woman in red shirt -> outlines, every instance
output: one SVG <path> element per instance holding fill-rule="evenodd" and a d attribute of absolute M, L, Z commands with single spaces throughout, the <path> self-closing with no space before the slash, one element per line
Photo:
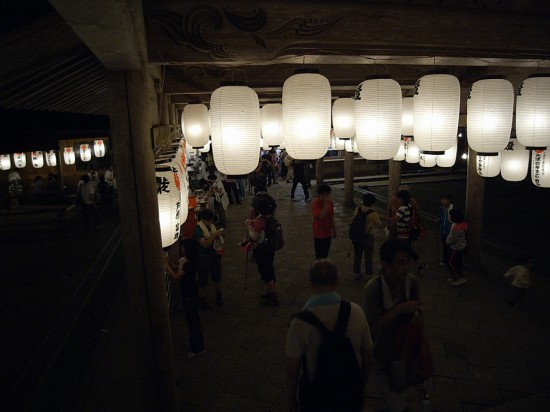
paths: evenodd
<path fill-rule="evenodd" d="M 334 219 L 334 204 L 330 198 L 331 194 L 331 190 L 330 186 L 324 184 L 319 186 L 317 191 L 318 195 L 316 199 L 312 203 L 311 207 L 313 218 L 313 233 L 315 253 L 316 259 L 323 258 L 327 258 L 328 256 L 332 238 L 336 238 L 337 234 Z"/>

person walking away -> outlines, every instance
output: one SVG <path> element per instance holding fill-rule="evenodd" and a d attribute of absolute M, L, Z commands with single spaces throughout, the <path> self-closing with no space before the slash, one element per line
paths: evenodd
<path fill-rule="evenodd" d="M 439 261 L 439 266 L 446 266 L 450 256 L 451 252 L 449 245 L 445 242 L 450 232 L 452 223 L 450 219 L 449 213 L 453 208 L 453 200 L 451 195 L 447 194 L 443 194 L 440 198 L 440 202 L 441 204 L 438 211 L 438 217 L 434 219 L 434 223 L 438 223 L 439 225 L 440 240 L 442 245 L 442 254 L 443 252 L 442 260 Z"/>
<path fill-rule="evenodd" d="M 81 180 L 82 182 L 77 192 L 77 196 L 80 196 L 81 200 L 81 205 L 83 217 L 83 222 L 86 230 L 89 231 L 92 229 L 91 223 L 92 221 L 94 226 L 99 226 L 99 219 L 95 205 L 95 191 L 90 176 L 86 174 L 82 176 Z"/>
<path fill-rule="evenodd" d="M 304 161 L 296 160 L 292 160 L 293 178 L 293 184 L 291 190 L 291 200 L 296 201 L 295 196 L 295 191 L 299 182 L 301 184 L 306 202 L 309 200 L 308 184 L 307 184 L 305 176 L 305 170 L 306 164 Z"/>
<path fill-rule="evenodd" d="M 508 301 L 511 305 L 518 307 L 524 302 L 529 287 L 531 283 L 530 276 L 530 272 L 533 266 L 534 262 L 533 258 L 529 255 L 523 254 L 517 258 L 517 264 L 511 267 L 503 276 L 507 278 L 511 278 L 511 285 L 514 291 L 513 298 Z"/>
<path fill-rule="evenodd" d="M 267 199 L 268 203 L 269 201 L 270 209 L 268 215 L 274 216 L 277 206 L 276 202 L 272 196 L 267 193 L 267 187 L 265 181 L 257 180 L 255 187 L 255 194 L 250 203 L 248 219 L 251 221 L 257 217 L 259 213 L 257 209 L 259 201 L 262 199 Z"/>
<path fill-rule="evenodd" d="M 334 205 L 331 199 L 331 187 L 325 184 L 321 184 L 317 190 L 317 198 L 312 202 L 311 207 L 313 218 L 313 235 L 315 255 L 315 259 L 323 258 L 327 258 L 331 244 L 331 239 L 337 237 L 337 233 L 334 218 Z"/>
<path fill-rule="evenodd" d="M 199 306 L 203 309 L 211 308 L 206 299 L 206 288 L 208 284 L 209 275 L 214 285 L 216 300 L 216 304 L 220 306 L 224 304 L 221 288 L 221 255 L 217 254 L 213 243 L 223 235 L 223 229 L 216 229 L 213 223 L 214 217 L 212 210 L 206 209 L 201 212 L 201 218 L 196 227 L 193 235 L 198 244 L 198 263 L 197 274 L 198 282 Z"/>
<path fill-rule="evenodd" d="M 373 276 L 373 254 L 375 238 L 375 232 L 378 227 L 382 226 L 382 222 L 380 216 L 373 208 L 375 201 L 375 196 L 371 193 L 367 193 L 363 195 L 361 206 L 356 208 L 354 214 L 354 218 L 361 214 L 364 216 L 364 236 L 359 242 L 353 241 L 354 258 L 353 267 L 353 275 L 355 280 L 360 280 L 364 277 L 368 279 Z M 364 266 L 365 270 L 361 274 L 361 263 L 364 254 Z"/>
<path fill-rule="evenodd" d="M 198 294 L 196 278 L 197 265 L 198 261 L 196 242 L 191 238 L 188 239 L 180 239 L 180 243 L 184 256 L 180 258 L 178 267 L 176 269 L 172 267 L 166 254 L 163 254 L 163 259 L 164 265 L 168 273 L 173 280 L 178 282 L 182 299 L 182 304 L 188 329 L 190 350 L 186 356 L 190 359 L 205 353 L 205 346 L 198 310 Z"/>
<path fill-rule="evenodd" d="M 259 200 L 257 207 L 258 215 L 252 220 L 247 219 L 245 222 L 248 234 L 248 238 L 257 245 L 253 248 L 253 252 L 261 278 L 266 286 L 266 293 L 261 295 L 261 304 L 266 305 L 277 306 L 279 302 L 276 290 L 276 281 L 274 265 L 275 250 L 270 249 L 266 236 L 269 232 L 269 225 L 272 218 L 270 202 L 267 199 L 263 198 Z"/>
<path fill-rule="evenodd" d="M 314 412 L 337 411 L 356 412 L 363 411 L 364 389 L 367 377 L 372 365 L 372 342 L 369 327 L 365 315 L 360 306 L 352 302 L 345 302 L 337 292 L 338 280 L 337 268 L 334 263 L 327 259 L 317 259 L 312 265 L 309 271 L 309 279 L 313 289 L 313 293 L 304 306 L 303 311 L 293 316 L 287 334 L 285 349 L 287 360 L 287 411 Z"/>
<path fill-rule="evenodd" d="M 467 279 L 463 275 L 463 256 L 466 245 L 466 237 L 467 225 L 464 219 L 464 214 L 458 209 L 454 208 L 448 213 L 452 222 L 451 230 L 445 242 L 449 245 L 451 252 L 447 263 L 452 276 L 446 280 L 453 286 L 458 286 L 466 283 Z"/>
<path fill-rule="evenodd" d="M 380 256 L 382 267 L 380 274 L 370 280 L 365 287 L 365 295 L 364 308 L 374 342 L 373 353 L 375 365 L 373 369 L 372 380 L 385 402 L 387 410 L 394 412 L 404 411 L 411 406 L 409 398 L 412 394 L 412 390 L 406 382 L 402 387 L 398 387 L 392 371 L 392 363 L 402 358 L 401 348 L 396 345 L 399 330 L 407 325 L 419 316 L 420 305 L 419 296 L 419 286 L 415 276 L 407 272 L 411 257 L 415 261 L 418 257 L 409 243 L 402 239 L 388 239 L 380 246 Z"/>

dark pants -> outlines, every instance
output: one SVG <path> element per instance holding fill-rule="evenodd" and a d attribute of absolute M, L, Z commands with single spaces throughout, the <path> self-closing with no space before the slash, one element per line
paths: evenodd
<path fill-rule="evenodd" d="M 298 184 L 299 182 L 302 186 L 302 188 L 304 192 L 305 200 L 309 199 L 308 185 L 304 176 L 297 176 L 295 175 L 293 180 L 293 184 L 291 190 L 291 199 L 294 199 L 295 191 Z"/>
<path fill-rule="evenodd" d="M 329 237 L 327 238 L 314 238 L 314 243 L 315 255 L 316 259 L 323 258 L 327 258 L 328 256 L 331 244 L 331 238 Z"/>
<path fill-rule="evenodd" d="M 93 225 L 96 226 L 99 224 L 99 218 L 94 204 L 87 204 L 85 203 L 80 206 L 82 207 L 83 221 L 86 230 L 90 230 L 91 229 L 90 222 L 93 221 Z"/>
<path fill-rule="evenodd" d="M 267 283 L 271 281 L 276 281 L 274 269 L 274 260 L 275 252 L 270 251 L 266 246 L 261 246 L 254 249 L 253 251 L 261 278 L 264 283 Z"/>
<path fill-rule="evenodd" d="M 353 242 L 354 254 L 353 272 L 358 274 L 361 273 L 361 263 L 363 255 L 365 260 L 365 274 L 369 276 L 373 275 L 373 251 L 375 239 L 374 235 L 370 234 L 360 242 Z"/>
<path fill-rule="evenodd" d="M 448 262 L 449 269 L 452 277 L 455 281 L 463 277 L 463 250 L 451 250 L 451 253 Z"/>
<path fill-rule="evenodd" d="M 189 343 L 191 351 L 196 354 L 202 352 L 205 348 L 204 340 L 201 327 L 200 320 L 198 313 L 198 304 L 197 297 L 192 296 L 186 297 L 182 297 L 182 302 L 187 324 L 189 336 Z"/>
<path fill-rule="evenodd" d="M 440 235 L 441 239 L 441 243 L 443 248 L 443 260 L 442 260 L 446 265 L 449 260 L 451 254 L 451 250 L 450 246 L 446 243 L 446 241 L 448 234 L 445 234 L 441 233 Z"/>

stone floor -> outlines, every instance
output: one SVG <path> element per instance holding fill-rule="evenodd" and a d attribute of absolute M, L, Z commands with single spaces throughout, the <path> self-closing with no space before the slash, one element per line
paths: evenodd
<path fill-rule="evenodd" d="M 307 271 L 314 258 L 311 225 L 310 204 L 305 202 L 301 191 L 297 190 L 297 203 L 289 199 L 290 184 L 281 182 L 268 190 L 278 203 L 277 216 L 284 228 L 285 247 L 276 254 L 275 264 L 280 305 L 276 307 L 261 307 L 259 296 L 264 291 L 254 262 L 246 260 L 246 255 L 237 245 L 243 238 L 248 199 L 241 205 L 230 205 L 227 212 L 226 253 L 223 258 L 223 287 L 226 304 L 200 313 L 206 341 L 206 354 L 188 361 L 185 357 L 186 328 L 180 312 L 176 314 L 178 389 L 184 411 L 284 411 L 286 398 L 284 343 L 290 316 L 302 307 L 311 292 L 307 279 Z M 530 307 L 517 309 L 507 304 L 508 290 L 504 281 L 495 281 L 506 268 L 506 260 L 483 254 L 483 266 L 492 269 L 467 269 L 468 283 L 456 289 L 448 285 L 446 268 L 437 266 L 438 247 L 435 228 L 431 227 L 426 237 L 414 247 L 428 267 L 419 279 L 428 336 L 436 367 L 435 377 L 424 385 L 430 394 L 433 410 L 440 411 L 523 410 L 533 411 L 546 410 L 549 404 L 550 374 L 550 330 L 544 316 L 534 316 Z M 353 280 L 350 274 L 352 264 L 347 229 L 354 208 L 343 207 L 343 186 L 334 184 L 333 191 L 338 237 L 334 239 L 329 256 L 339 268 L 339 291 L 343 297 L 362 304 L 363 283 Z M 379 410 L 381 403 L 373 389 L 369 387 L 366 403 L 367 411 Z M 377 247 L 385 236 L 383 230 L 377 234 Z M 548 282 L 543 280 L 540 286 L 548 288 Z M 375 266 L 380 266 L 376 255 Z M 209 297 L 213 301 L 213 289 Z"/>

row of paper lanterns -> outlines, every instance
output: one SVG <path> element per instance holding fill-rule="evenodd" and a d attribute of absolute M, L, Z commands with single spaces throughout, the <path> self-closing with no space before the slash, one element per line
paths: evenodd
<path fill-rule="evenodd" d="M 357 152 L 365 159 L 376 160 L 392 159 L 399 153 L 402 136 L 412 136 L 421 153 L 419 161 L 421 165 L 437 164 L 438 157 L 443 163 L 446 156 L 452 162 L 452 154 L 441 156 L 456 145 L 460 103 L 460 84 L 456 77 L 443 74 L 426 75 L 418 80 L 414 97 L 403 99 L 400 85 L 392 79 L 368 79 L 357 86 L 355 98 L 338 98 L 332 106 L 330 84 L 326 78 L 317 73 L 299 72 L 287 79 L 283 85 L 282 104 L 265 104 L 260 111 L 257 94 L 250 88 L 240 85 L 223 86 L 215 90 L 210 101 L 210 111 L 202 104 L 186 105 L 182 114 L 182 130 L 188 142 L 194 147 L 203 147 L 211 134 L 214 162 L 220 171 L 227 174 L 245 174 L 256 168 L 260 134 L 268 146 L 284 145 L 289 154 L 296 159 L 317 159 L 323 156 L 330 144 L 331 119 L 335 137 L 345 139 L 354 138 Z M 501 78 L 487 78 L 475 82 L 469 91 L 467 113 L 468 142 L 471 148 L 483 156 L 495 156 L 507 146 L 511 133 L 514 104 L 514 91 L 510 82 Z M 550 77 L 534 76 L 523 81 L 517 93 L 516 112 L 516 133 L 519 143 L 530 149 L 545 150 L 550 143 L 550 135 L 547 131 L 550 124 Z"/>
<path fill-rule="evenodd" d="M 45 164 L 50 167 L 57 167 L 57 156 L 55 150 L 51 150 L 47 151 L 31 151 L 31 160 L 34 168 L 42 168 Z M 63 152 L 64 162 L 68 165 L 74 164 L 76 160 L 76 155 L 73 147 L 64 147 Z M 80 144 L 80 157 L 81 161 L 86 162 L 90 161 L 92 156 L 91 144 Z M 96 157 L 104 157 L 106 152 L 105 144 L 103 140 L 94 140 L 93 147 L 93 152 Z M 27 164 L 26 154 L 23 152 L 13 154 L 13 161 L 15 168 L 24 168 Z M 11 160 L 9 154 L 0 154 L 0 170 L 9 170 L 11 167 Z"/>

